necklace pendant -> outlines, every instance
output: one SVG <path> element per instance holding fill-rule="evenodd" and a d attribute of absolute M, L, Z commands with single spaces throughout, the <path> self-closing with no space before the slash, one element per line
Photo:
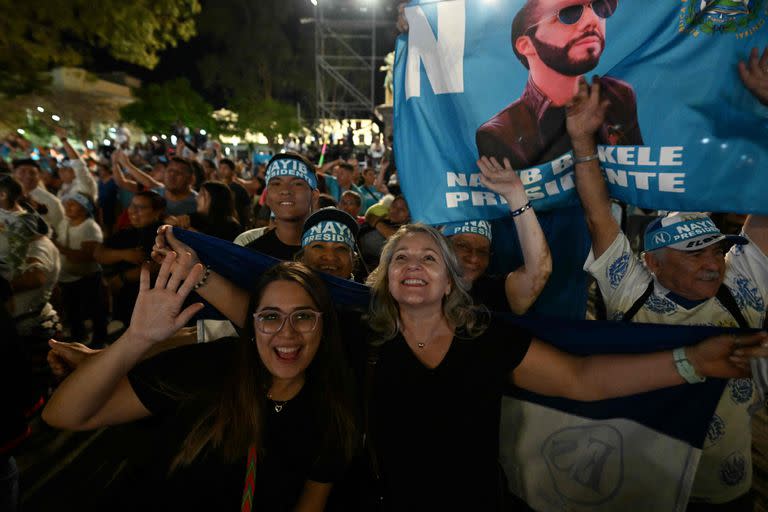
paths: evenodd
<path fill-rule="evenodd" d="M 417 344 L 418 348 L 423 349 L 425 347 L 425 343 L 421 342 Z"/>
<path fill-rule="evenodd" d="M 274 407 L 275 412 L 280 413 L 283 408 L 284 404 L 280 404 L 276 403 L 275 402 Z"/>

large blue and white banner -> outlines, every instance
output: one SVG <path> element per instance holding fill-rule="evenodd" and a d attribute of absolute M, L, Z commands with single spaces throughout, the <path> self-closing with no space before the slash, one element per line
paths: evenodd
<path fill-rule="evenodd" d="M 505 216 L 508 209 L 500 197 L 481 186 L 476 161 L 481 155 L 510 158 L 538 211 L 577 204 L 573 175 L 573 157 L 565 126 L 564 105 L 573 94 L 577 77 L 599 75 L 604 98 L 610 101 L 605 123 L 599 131 L 600 157 L 612 196 L 628 203 L 651 209 L 768 213 L 764 196 L 768 186 L 768 111 L 744 88 L 737 71 L 737 62 L 748 59 L 750 48 L 768 45 L 768 0 L 592 1 L 446 0 L 411 2 L 405 10 L 410 30 L 397 41 L 395 69 L 395 154 L 401 182 L 414 218 L 430 223 Z"/>

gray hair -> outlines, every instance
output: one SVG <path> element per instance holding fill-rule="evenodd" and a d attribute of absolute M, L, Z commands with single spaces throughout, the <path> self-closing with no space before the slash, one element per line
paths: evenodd
<path fill-rule="evenodd" d="M 485 306 L 476 306 L 468 293 L 468 289 L 462 278 L 463 272 L 450 243 L 444 235 L 434 227 L 421 223 L 403 225 L 387 241 L 382 250 L 379 266 L 371 272 L 366 281 L 372 290 L 369 312 L 367 318 L 370 326 L 377 335 L 374 343 L 381 344 L 395 337 L 400 330 L 399 317 L 399 306 L 389 291 L 388 270 L 394 253 L 401 239 L 407 234 L 426 234 L 434 240 L 445 263 L 451 284 L 450 292 L 443 298 L 442 310 L 445 317 L 461 337 L 474 338 L 480 335 L 488 327 L 489 313 Z"/>

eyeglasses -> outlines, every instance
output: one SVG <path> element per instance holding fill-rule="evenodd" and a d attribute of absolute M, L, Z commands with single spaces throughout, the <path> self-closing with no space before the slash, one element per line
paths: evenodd
<path fill-rule="evenodd" d="M 590 7 L 597 17 L 603 19 L 607 19 L 614 13 L 617 7 L 618 0 L 594 0 L 589 2 L 568 6 L 561 9 L 550 15 L 546 16 L 538 22 L 528 27 L 527 31 L 537 26 L 547 20 L 553 17 L 557 17 L 560 22 L 565 25 L 572 25 L 578 23 L 582 17 L 586 7 Z"/>
<path fill-rule="evenodd" d="M 282 330 L 285 324 L 286 318 L 289 319 L 291 325 L 294 330 L 301 333 L 307 333 L 315 330 L 322 313 L 311 309 L 300 309 L 287 314 L 277 310 L 266 309 L 261 311 L 254 313 L 254 317 L 256 328 L 261 332 L 265 334 L 275 334 Z"/>

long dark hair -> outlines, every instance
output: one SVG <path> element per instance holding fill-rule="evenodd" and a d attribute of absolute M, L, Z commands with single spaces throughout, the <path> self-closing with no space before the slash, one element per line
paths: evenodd
<path fill-rule="evenodd" d="M 224 225 L 230 218 L 238 222 L 238 217 L 234 204 L 234 200 L 232 191 L 226 184 L 216 181 L 208 181 L 202 184 L 201 188 L 207 192 L 210 198 L 210 202 L 207 216 L 209 224 L 213 226 Z"/>
<path fill-rule="evenodd" d="M 339 333 L 338 321 L 326 287 L 321 278 L 304 264 L 297 262 L 280 262 L 262 275 L 252 292 L 247 320 L 234 355 L 233 372 L 220 397 L 193 427 L 172 464 L 171 469 L 191 463 L 207 445 L 220 451 L 227 460 L 234 461 L 243 456 L 252 443 L 262 452 L 267 392 L 271 386 L 272 376 L 261 360 L 254 337 L 252 314 L 262 301 L 264 292 L 269 284 L 276 281 L 288 281 L 298 284 L 308 294 L 322 314 L 322 337 L 316 354 L 306 371 L 304 387 L 310 394 L 313 407 L 325 429 L 322 446 L 340 446 L 347 461 L 352 457 L 356 439 L 351 374 Z"/>

